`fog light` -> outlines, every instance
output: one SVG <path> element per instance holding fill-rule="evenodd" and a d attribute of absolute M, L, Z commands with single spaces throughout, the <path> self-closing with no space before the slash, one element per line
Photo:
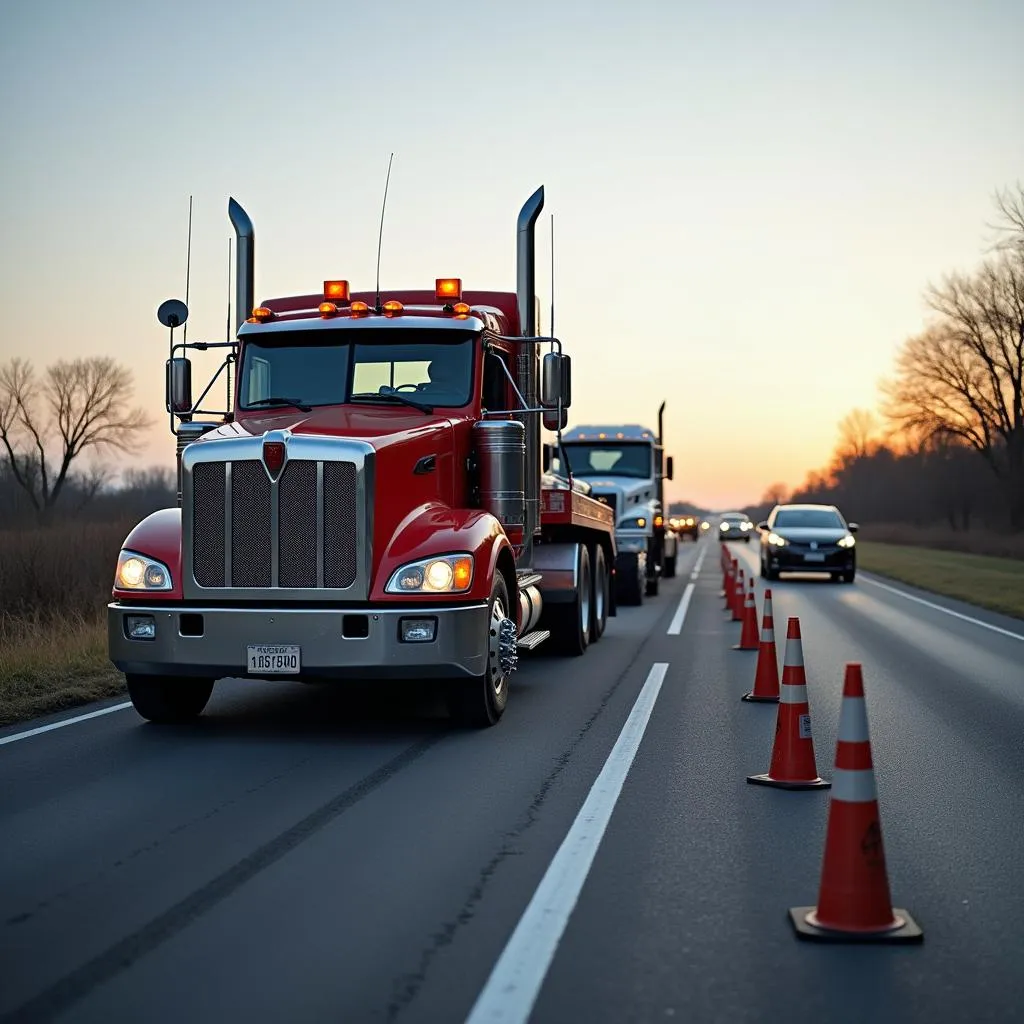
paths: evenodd
<path fill-rule="evenodd" d="M 433 618 L 402 618 L 400 622 L 400 633 L 402 642 L 414 643 L 433 642 L 435 638 L 437 621 Z"/>
<path fill-rule="evenodd" d="M 136 640 L 154 640 L 156 635 L 156 625 L 154 615 L 128 615 L 125 620 L 127 637 Z"/>

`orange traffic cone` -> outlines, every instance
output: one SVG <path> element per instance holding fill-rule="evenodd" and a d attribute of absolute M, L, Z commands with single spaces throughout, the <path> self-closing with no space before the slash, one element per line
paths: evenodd
<path fill-rule="evenodd" d="M 816 769 L 802 652 L 802 643 L 798 618 L 790 617 L 788 625 L 780 699 L 771 763 L 768 773 L 747 777 L 749 783 L 792 789 L 805 789 L 827 787 L 832 784 L 819 778 Z"/>
<path fill-rule="evenodd" d="M 742 628 L 740 642 L 732 649 L 739 650 L 757 650 L 758 644 L 757 617 L 753 578 L 748 579 L 742 619 Z"/>
<path fill-rule="evenodd" d="M 731 605 L 732 581 L 732 563 L 728 556 L 727 550 L 723 542 L 721 549 L 720 560 L 722 575 L 722 589 L 719 596 L 726 598 L 727 607 Z"/>
<path fill-rule="evenodd" d="M 791 908 L 790 917 L 799 937 L 828 941 L 921 942 L 924 934 L 906 910 L 892 908 L 883 847 L 871 751 L 861 665 L 854 663 L 846 665 L 835 765 L 834 786 L 830 804 L 821 881 L 817 907 Z"/>
<path fill-rule="evenodd" d="M 745 575 L 742 569 L 737 568 L 732 603 L 730 607 L 732 621 L 741 621 L 742 619 L 745 597 Z"/>
<path fill-rule="evenodd" d="M 778 666 L 774 634 L 772 592 L 770 588 L 765 590 L 762 626 L 753 690 L 740 698 L 745 701 L 762 702 L 778 702 L 780 698 Z"/>

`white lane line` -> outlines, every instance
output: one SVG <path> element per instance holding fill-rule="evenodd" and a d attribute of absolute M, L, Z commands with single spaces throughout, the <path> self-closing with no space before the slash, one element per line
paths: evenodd
<path fill-rule="evenodd" d="M 872 585 L 900 596 L 906 599 L 920 604 L 962 620 L 1014 639 L 1024 641 L 1024 634 L 1020 634 L 953 610 L 931 601 L 913 595 L 868 576 L 861 574 L 860 579 Z"/>
<path fill-rule="evenodd" d="M 523 1024 L 527 1021 L 584 883 L 642 738 L 668 668 L 668 663 L 655 663 L 652 668 L 615 745 L 567 835 L 556 854 L 466 1020 L 466 1024 L 481 1024 L 500 1021 L 506 1024 Z"/>
<path fill-rule="evenodd" d="M 691 580 L 696 580 L 698 577 L 705 557 L 707 553 L 707 548 L 705 547 L 701 552 L 698 557 L 691 575 Z"/>
<path fill-rule="evenodd" d="M 667 630 L 667 635 L 679 635 L 691 600 L 692 594 L 695 588 L 695 584 L 691 582 L 687 584 L 676 611 Z"/>
<path fill-rule="evenodd" d="M 132 706 L 129 701 L 93 712 L 81 715 L 44 726 L 0 738 L 0 746 L 12 743 L 78 723 L 126 709 Z"/>

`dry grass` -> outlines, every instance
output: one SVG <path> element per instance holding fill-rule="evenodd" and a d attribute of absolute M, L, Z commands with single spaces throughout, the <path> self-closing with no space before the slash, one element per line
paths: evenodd
<path fill-rule="evenodd" d="M 107 659 L 105 615 L 118 550 L 131 526 L 123 523 L 71 524 L 45 529 L 0 532 L 0 724 L 6 724 L 124 692 L 124 678 Z"/>
<path fill-rule="evenodd" d="M 934 593 L 965 601 L 981 607 L 1024 619 L 1024 561 L 917 547 L 858 541 L 858 565 L 865 570 L 895 579 Z"/>
<path fill-rule="evenodd" d="M 1014 534 L 985 530 L 955 531 L 942 526 L 915 527 L 910 524 L 866 524 L 857 536 L 865 541 L 912 547 L 917 547 L 1020 560 L 1024 560 L 1024 533 Z"/>

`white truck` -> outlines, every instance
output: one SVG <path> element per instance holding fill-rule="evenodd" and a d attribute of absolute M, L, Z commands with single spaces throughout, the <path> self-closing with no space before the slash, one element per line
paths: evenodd
<path fill-rule="evenodd" d="M 673 461 L 671 456 L 665 457 L 662 445 L 664 402 L 659 409 L 657 433 L 640 424 L 614 424 L 582 425 L 563 432 L 558 459 L 561 473 L 589 483 L 592 497 L 611 507 L 614 515 L 617 554 L 615 565 L 615 603 L 638 605 L 644 597 L 658 594 L 660 577 L 672 578 L 676 571 L 679 538 L 665 524 L 664 481 L 673 479 Z"/>

